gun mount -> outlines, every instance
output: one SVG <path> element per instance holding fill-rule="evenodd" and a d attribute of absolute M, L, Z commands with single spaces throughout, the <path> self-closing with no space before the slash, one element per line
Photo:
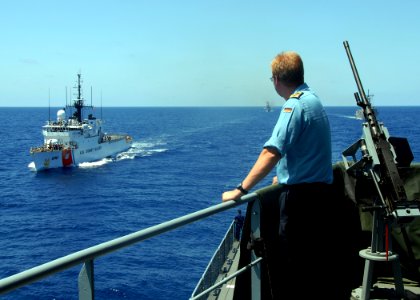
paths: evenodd
<path fill-rule="evenodd" d="M 357 178 L 360 176 L 366 176 L 372 180 L 378 193 L 379 203 L 374 203 L 373 207 L 379 207 L 384 209 L 384 216 L 387 218 L 394 218 L 398 222 L 404 223 L 412 220 L 412 218 L 420 216 L 419 201 L 409 201 L 401 178 L 398 169 L 404 167 L 409 167 L 411 162 L 414 158 L 407 140 L 405 138 L 391 137 L 387 129 L 382 122 L 377 120 L 375 111 L 365 93 L 347 41 L 344 41 L 344 46 L 351 66 L 358 90 L 354 95 L 356 100 L 356 104 L 362 108 L 365 121 L 363 123 L 363 135 L 358 141 L 342 152 L 343 160 L 349 174 Z M 360 149 L 360 160 L 355 156 Z M 352 158 L 352 164 L 347 160 L 347 156 Z"/>

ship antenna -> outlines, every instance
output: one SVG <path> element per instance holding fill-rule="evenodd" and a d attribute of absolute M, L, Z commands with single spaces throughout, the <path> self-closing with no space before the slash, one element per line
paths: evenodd
<path fill-rule="evenodd" d="M 49 124 L 51 122 L 50 111 L 50 89 L 49 87 L 49 91 L 48 104 L 49 109 L 48 112 L 48 116 Z"/>
<path fill-rule="evenodd" d="M 101 119 L 103 119 L 102 112 L 102 90 L 101 89 L 101 94 L 99 95 L 101 95 L 100 99 L 101 99 L 100 101 L 101 105 Z"/>
<path fill-rule="evenodd" d="M 78 90 L 78 98 L 76 99 L 80 100 L 82 99 L 81 92 L 81 73 L 76 74 L 78 75 L 78 88 L 77 86 Z"/>
<path fill-rule="evenodd" d="M 84 106 L 84 101 L 81 94 L 81 74 L 80 72 L 76 75 L 78 76 L 78 80 L 77 84 L 78 94 L 77 98 L 74 102 L 74 106 L 76 110 L 75 116 L 79 122 L 82 122 L 82 110 Z"/>

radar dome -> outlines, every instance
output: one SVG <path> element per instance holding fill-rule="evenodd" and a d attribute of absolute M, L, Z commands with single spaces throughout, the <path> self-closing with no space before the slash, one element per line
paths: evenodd
<path fill-rule="evenodd" d="M 57 121 L 59 122 L 64 121 L 65 117 L 65 111 L 62 109 L 60 109 L 57 113 Z"/>

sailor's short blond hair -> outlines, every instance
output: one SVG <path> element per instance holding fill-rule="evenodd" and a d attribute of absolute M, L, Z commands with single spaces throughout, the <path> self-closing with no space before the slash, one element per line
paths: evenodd
<path fill-rule="evenodd" d="M 304 71 L 303 62 L 299 54 L 293 51 L 283 51 L 274 58 L 271 63 L 272 73 L 273 77 L 274 77 L 281 81 L 285 84 L 289 86 L 296 86 L 300 85 L 304 83 Z"/>

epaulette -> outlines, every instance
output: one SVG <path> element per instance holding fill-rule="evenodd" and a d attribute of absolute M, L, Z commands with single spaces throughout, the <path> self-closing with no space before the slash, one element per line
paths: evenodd
<path fill-rule="evenodd" d="M 303 92 L 296 92 L 292 94 L 289 98 L 294 98 L 299 99 L 303 94 Z"/>

